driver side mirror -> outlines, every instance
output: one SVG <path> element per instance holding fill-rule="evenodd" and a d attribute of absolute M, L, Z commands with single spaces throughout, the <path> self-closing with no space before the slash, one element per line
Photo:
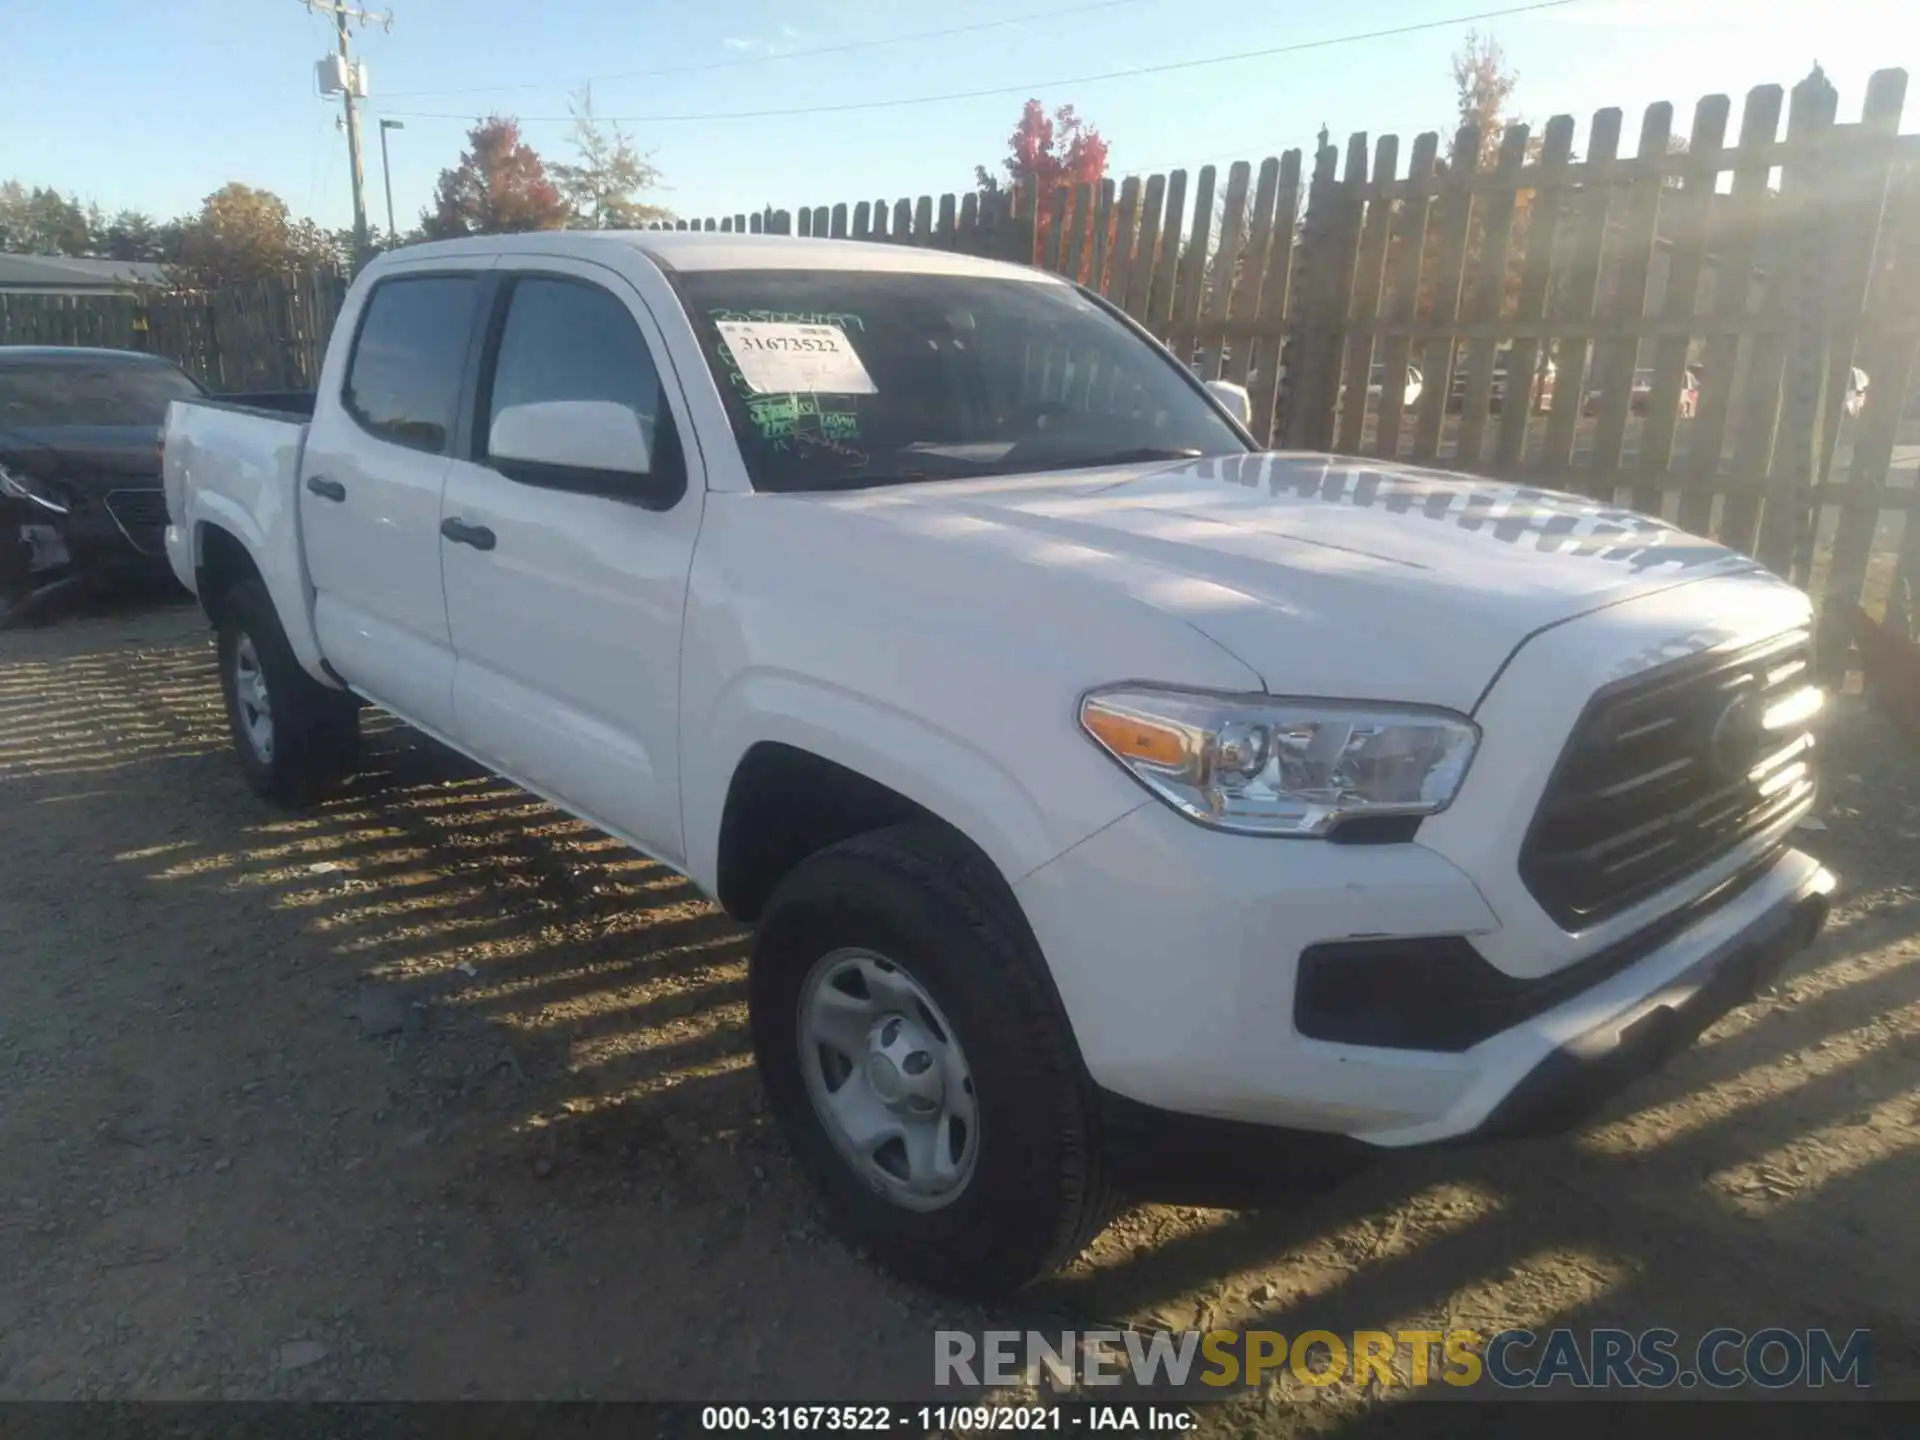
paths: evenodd
<path fill-rule="evenodd" d="M 628 406 L 604 399 L 537 402 L 506 407 L 494 417 L 488 437 L 488 461 L 505 475 L 530 484 L 595 493 L 619 493 L 631 489 L 633 480 L 650 475 L 653 462 L 653 445 L 641 416 Z"/>
<path fill-rule="evenodd" d="M 1205 389 L 1243 425 L 1251 422 L 1251 405 L 1249 392 L 1245 387 L 1231 382 L 1214 380 L 1205 382 Z"/>

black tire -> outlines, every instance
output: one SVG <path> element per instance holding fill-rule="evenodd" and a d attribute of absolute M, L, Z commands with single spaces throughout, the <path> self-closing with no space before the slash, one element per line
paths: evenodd
<path fill-rule="evenodd" d="M 218 655 L 222 688 L 234 748 L 250 785 L 261 796 L 285 808 L 305 808 L 321 801 L 355 770 L 359 753 L 358 702 L 352 695 L 322 686 L 301 668 L 290 647 L 269 594 L 258 579 L 237 582 L 219 604 Z M 269 698 L 271 733 L 265 754 L 252 736 L 242 708 L 237 659 L 249 652 Z"/>
<path fill-rule="evenodd" d="M 780 884 L 762 919 L 750 968 L 750 1011 L 756 1060 L 774 1112 L 842 1232 L 904 1278 L 967 1297 L 1002 1296 L 1059 1267 L 1083 1249 L 1113 1213 L 1099 1153 L 1091 1089 L 1039 956 L 998 875 L 982 857 L 935 823 L 919 823 L 876 832 L 829 847 L 801 864 Z M 848 947 L 867 948 L 894 961 L 927 992 L 949 1023 L 971 1067 L 979 1126 L 977 1155 L 965 1186 L 945 1208 L 916 1212 L 881 1194 L 843 1158 L 816 1111 L 800 1066 L 799 1009 L 807 975 L 824 956 Z"/>

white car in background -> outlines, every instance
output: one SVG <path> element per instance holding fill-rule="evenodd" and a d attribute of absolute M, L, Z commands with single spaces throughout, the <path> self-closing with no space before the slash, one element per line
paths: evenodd
<path fill-rule="evenodd" d="M 1418 401 L 1423 389 L 1423 377 L 1417 367 L 1411 365 L 1407 367 L 1402 403 L 1405 408 L 1412 408 Z M 1377 405 L 1383 394 L 1387 368 L 1382 364 L 1375 364 L 1371 369 L 1367 397 Z"/>
<path fill-rule="evenodd" d="M 1845 413 L 1850 417 L 1858 417 L 1863 411 L 1870 383 L 1868 375 L 1859 367 L 1850 367 L 1843 402 Z"/>
<path fill-rule="evenodd" d="M 1423 378 L 1418 368 L 1410 364 L 1406 369 L 1406 378 L 1402 393 L 1402 407 L 1410 411 L 1416 404 L 1423 390 Z M 1386 368 L 1384 364 L 1374 363 L 1370 369 L 1366 397 L 1369 407 L 1377 411 L 1381 402 L 1385 384 Z M 1347 387 L 1344 383 L 1340 387 L 1341 397 L 1344 401 Z"/>

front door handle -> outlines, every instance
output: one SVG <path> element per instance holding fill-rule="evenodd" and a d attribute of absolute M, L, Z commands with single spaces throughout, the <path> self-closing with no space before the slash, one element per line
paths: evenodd
<path fill-rule="evenodd" d="M 455 543 L 465 544 L 482 551 L 490 551 L 496 547 L 496 537 L 493 531 L 487 527 L 469 524 L 457 518 L 450 517 L 443 520 L 440 527 L 443 537 Z"/>
<path fill-rule="evenodd" d="M 344 485 L 339 482 L 319 476 L 309 476 L 305 483 L 308 491 L 322 498 L 336 502 L 343 502 L 347 496 Z"/>

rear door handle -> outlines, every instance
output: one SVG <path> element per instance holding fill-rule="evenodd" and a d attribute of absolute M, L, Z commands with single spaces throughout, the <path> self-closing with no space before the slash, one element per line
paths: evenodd
<path fill-rule="evenodd" d="M 496 545 L 496 537 L 493 531 L 487 527 L 469 524 L 457 518 L 451 517 L 443 520 L 440 527 L 443 537 L 455 543 L 465 544 L 482 551 L 492 551 Z"/>
<path fill-rule="evenodd" d="M 339 482 L 319 476 L 309 476 L 305 483 L 308 491 L 322 498 L 336 502 L 343 502 L 347 496 L 344 485 Z"/>

